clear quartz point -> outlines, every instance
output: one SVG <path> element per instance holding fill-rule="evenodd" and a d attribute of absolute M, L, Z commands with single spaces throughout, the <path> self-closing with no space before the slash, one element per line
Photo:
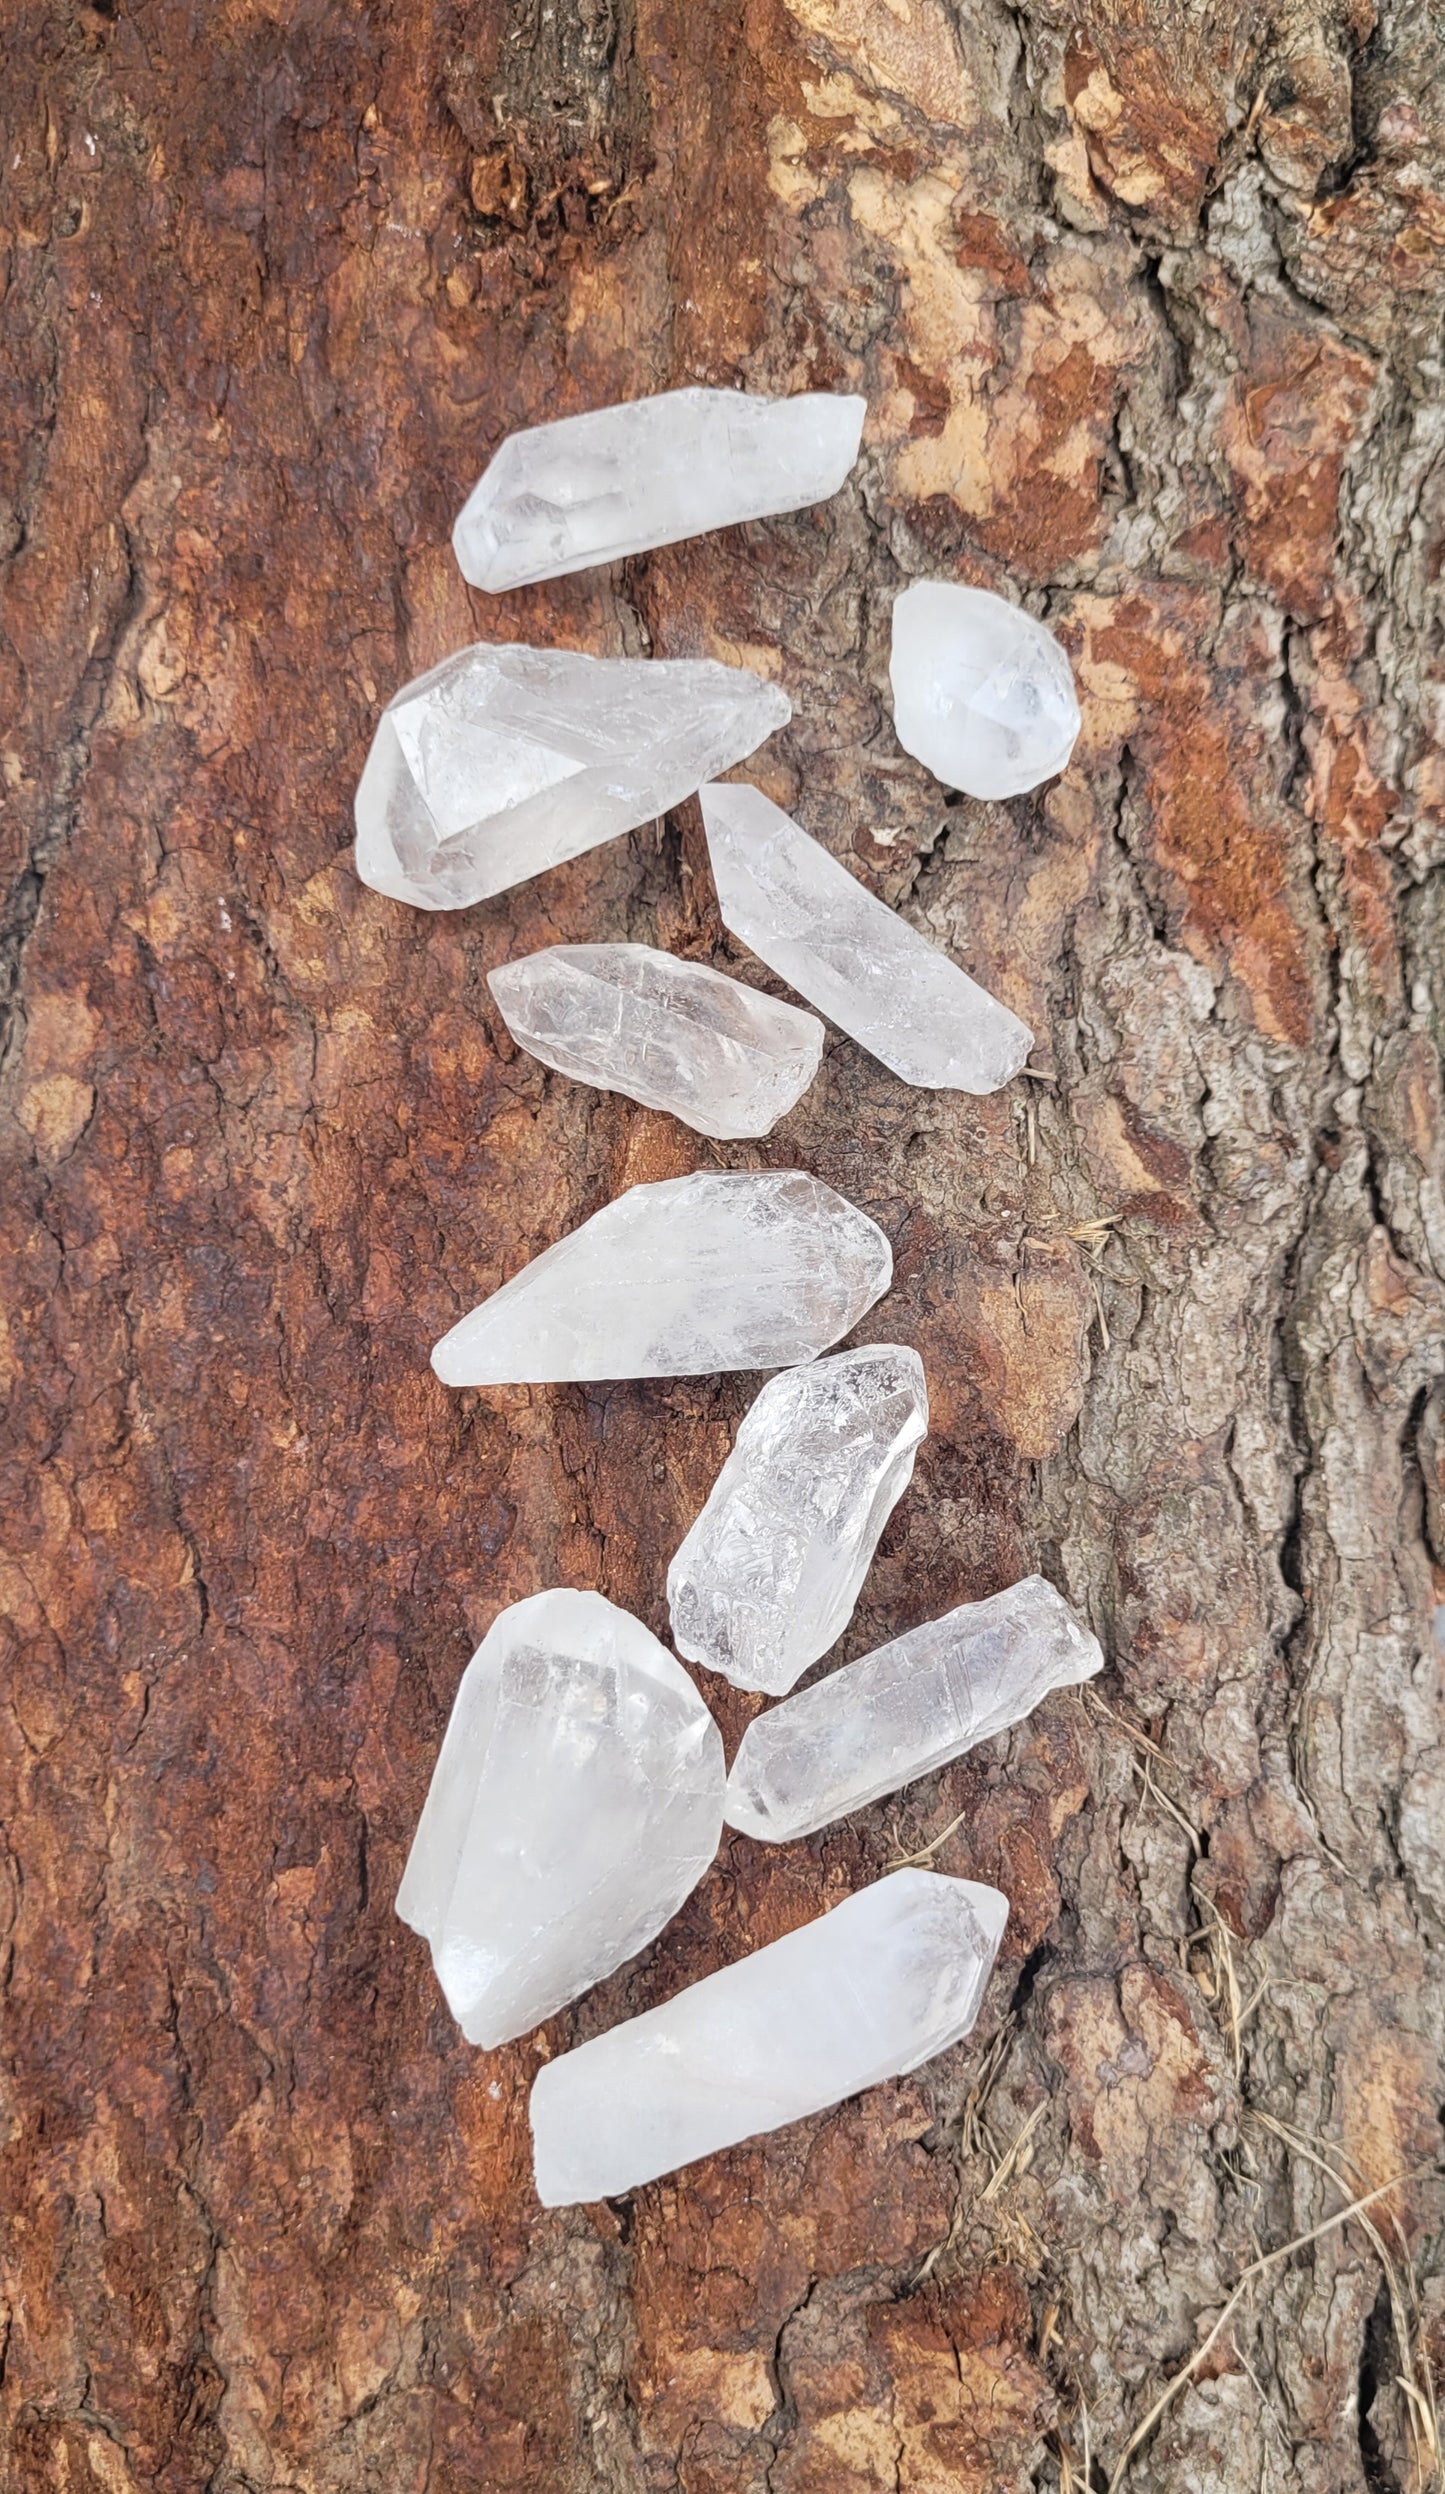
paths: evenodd
<path fill-rule="evenodd" d="M 782 1367 L 813 1358 L 847 1333 L 890 1285 L 893 1264 L 888 1240 L 876 1223 L 824 1183 L 802 1172 L 703 1172 L 632 1187 L 538 1257 L 455 1326 L 433 1349 L 432 1366 L 444 1383 L 456 1386 L 688 1375 Z"/>
<path fill-rule="evenodd" d="M 898 742 L 947 786 L 981 799 L 1005 799 L 1033 789 L 1066 768 L 1080 729 L 1080 713 L 1069 658 L 1046 625 L 992 592 L 955 584 L 922 581 L 907 589 L 893 605 L 890 671 Z"/>
<path fill-rule="evenodd" d="M 544 2206 L 612 2198 L 701 2157 L 821 2111 L 864 2089 L 913 2070 L 969 2033 L 976 2021 L 1009 1912 L 1005 1897 L 990 1887 L 912 1868 L 884 1877 L 810 1923 L 686 1989 L 671 2000 L 549 2062 L 537 2075 L 531 2100 L 536 2186 Z"/>
<path fill-rule="evenodd" d="M 755 1719 L 743 1736 L 727 1786 L 727 1823 L 764 1841 L 784 1841 L 806 1835 L 935 1770 L 1026 1717 L 1051 1689 L 1090 1678 L 1102 1665 L 1102 1650 L 1055 1589 L 1035 1575 L 980 1603 L 964 1605 L 837 1671 Z"/>
<path fill-rule="evenodd" d="M 797 1102 L 816 1074 L 825 1033 L 817 1018 L 699 963 L 638 943 L 556 946 L 502 965 L 489 974 L 489 984 L 513 1039 L 542 1063 L 565 1075 L 673 1114 L 696 1131 L 717 1139 L 762 1136 Z"/>
<path fill-rule="evenodd" d="M 826 850 L 752 784 L 731 782 L 706 785 L 701 792 L 702 812 L 722 919 L 732 934 L 778 975 L 903 1080 L 920 1087 L 955 1088 L 979 1095 L 997 1090 L 1020 1070 L 1034 1042 L 1028 1027 L 860 882 Z"/>
<path fill-rule="evenodd" d="M 714 1857 L 721 1829 L 724 1764 L 718 1728 L 684 1671 L 642 1624 L 592 1591 L 554 1590 L 520 1601 L 499 1615 L 463 1675 L 398 1894 L 397 1914 L 430 1944 L 436 1975 L 467 2040 L 491 2048 L 529 2030 L 642 1948 L 674 1914 Z"/>
<path fill-rule="evenodd" d="M 706 1504 L 671 1562 L 667 1582 L 673 1637 L 680 1651 L 744 1688 L 781 1694 L 842 1635 L 889 1515 L 908 1482 L 929 1415 L 923 1363 L 912 1349 L 880 1344 L 843 1352 L 772 1379 L 753 1401 Z"/>
<path fill-rule="evenodd" d="M 706 532 L 810 506 L 837 493 L 857 458 L 866 402 L 860 397 L 816 392 L 777 400 L 726 390 L 686 388 L 564 419 L 512 434 L 500 446 L 456 521 L 452 542 L 462 574 L 474 585 L 492 593 L 607 563 Z"/>
<path fill-rule="evenodd" d="M 792 714 L 786 693 L 751 673 L 711 661 L 600 659 L 572 651 L 477 643 L 402 687 L 382 713 L 355 796 L 356 858 L 360 880 L 390 897 L 431 909 L 465 908 L 655 818 L 693 793 L 705 778 L 747 756 Z"/>

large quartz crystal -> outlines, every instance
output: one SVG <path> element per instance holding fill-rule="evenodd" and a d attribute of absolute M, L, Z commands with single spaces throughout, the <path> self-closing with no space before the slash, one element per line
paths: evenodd
<path fill-rule="evenodd" d="M 592 1591 L 556 1590 L 524 1599 L 500 1614 L 463 1675 L 398 1895 L 397 1914 L 429 1942 L 439 1982 L 467 2040 L 491 2048 L 529 2030 L 643 1947 L 676 1911 L 716 1854 L 725 1771 L 718 1728 L 683 1670 L 643 1625 Z"/>
<path fill-rule="evenodd" d="M 1034 1041 L 1026 1025 L 878 898 L 753 785 L 724 782 L 702 788 L 701 804 L 721 915 L 730 931 L 784 980 L 905 1081 L 921 1087 L 955 1088 L 979 1095 L 996 1090 L 1018 1073 Z"/>
<path fill-rule="evenodd" d="M 673 1114 L 695 1130 L 718 1139 L 763 1136 L 802 1095 L 818 1070 L 824 1033 L 817 1018 L 698 963 L 638 943 L 556 946 L 502 965 L 489 974 L 489 984 L 515 1041 L 541 1062 L 564 1074 Z"/>
<path fill-rule="evenodd" d="M 831 1646 L 846 1627 L 885 1523 L 911 1476 L 916 1450 L 926 1431 L 928 1408 L 923 1363 L 912 1349 L 883 1344 L 843 1352 L 770 1380 L 749 1409 L 706 1503 L 672 1561 L 667 1582 L 674 1640 L 683 1654 L 725 1675 L 736 1686 L 780 1695 Z"/>
<path fill-rule="evenodd" d="M 479 644 L 458 652 L 396 693 L 381 717 L 355 797 L 357 870 L 363 882 L 396 899 L 433 909 L 467 907 L 660 815 L 696 790 L 704 779 L 749 754 L 791 714 L 784 691 L 743 670 L 713 662 L 600 659 L 572 651 Z"/>
<path fill-rule="evenodd" d="M 534 1260 L 459 1323 L 436 1345 L 431 1362 L 442 1382 L 457 1386 L 681 1375 L 783 1367 L 812 1358 L 842 1337 L 890 1286 L 892 1250 L 878 1225 L 823 1182 L 802 1172 L 704 1172 L 631 1188 Z"/>
<path fill-rule="evenodd" d="M 898 741 L 946 785 L 982 799 L 1003 799 L 1031 790 L 1066 767 L 1082 724 L 1070 664 L 1060 644 L 1042 623 L 994 593 L 955 584 L 923 581 L 901 594 L 893 608 L 890 670 Z"/>
<path fill-rule="evenodd" d="M 726 1815 L 730 1825 L 769 1842 L 801 1837 L 944 1765 L 1027 1716 L 1050 1690 L 1091 1677 L 1102 1666 L 1101 1648 L 1058 1593 L 1041 1578 L 1032 1577 L 983 1602 L 965 1605 L 904 1635 L 756 1718 L 744 1734 L 728 1785 Z"/>
<path fill-rule="evenodd" d="M 531 2100 L 537 2190 L 549 2207 L 614 2197 L 702 2156 L 822 2110 L 868 2087 L 909 2072 L 966 2035 L 975 2023 L 1008 1915 L 1006 1899 L 991 1887 L 905 1868 L 857 1893 L 825 1915 L 693 1985 L 660 2006 L 551 2061 L 538 2073 Z"/>
<path fill-rule="evenodd" d="M 507 437 L 456 520 L 452 543 L 467 581 L 494 592 L 606 563 L 729 525 L 796 510 L 830 497 L 841 487 L 858 454 L 865 402 L 861 397 L 814 393 L 777 400 L 726 390 L 687 388 L 538 426 Z"/>

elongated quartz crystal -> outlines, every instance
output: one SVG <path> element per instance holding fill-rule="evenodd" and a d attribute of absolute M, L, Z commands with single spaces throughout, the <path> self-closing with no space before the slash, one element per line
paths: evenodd
<path fill-rule="evenodd" d="M 893 610 L 890 668 L 898 741 L 947 785 L 982 799 L 1004 799 L 1034 788 L 1066 767 L 1082 724 L 1069 659 L 1046 625 L 994 593 L 955 584 L 918 582 L 898 597 Z"/>
<path fill-rule="evenodd" d="M 1051 1689 L 1088 1678 L 1102 1666 L 1101 1648 L 1058 1593 L 1040 1577 L 1030 1577 L 986 1601 L 962 1606 L 848 1665 L 755 1719 L 744 1734 L 727 1787 L 727 1823 L 766 1842 L 804 1836 L 941 1767 L 1027 1716 Z"/>
<path fill-rule="evenodd" d="M 605 563 L 731 525 L 796 510 L 830 497 L 841 487 L 857 456 L 866 402 L 861 397 L 813 393 L 777 400 L 725 390 L 686 388 L 541 425 L 512 435 L 500 447 L 458 517 L 452 538 L 457 560 L 466 580 L 493 593 Z"/>
<path fill-rule="evenodd" d="M 704 786 L 701 804 L 721 916 L 733 934 L 790 985 L 901 1078 L 919 1087 L 957 1088 L 978 1095 L 996 1090 L 1018 1073 L 1034 1041 L 1028 1027 L 877 897 L 754 786 L 738 782 Z"/>
<path fill-rule="evenodd" d="M 616 2196 L 705 2155 L 825 2109 L 863 2089 L 913 2070 L 966 2035 L 975 2024 L 1008 1915 L 1006 1899 L 992 1887 L 905 1868 L 862 1890 L 818 1919 L 695 1984 L 666 2003 L 553 2060 L 538 2073 L 531 2099 L 536 2185 L 543 2205 L 555 2206 Z"/>
<path fill-rule="evenodd" d="M 674 1640 L 683 1654 L 719 1672 L 739 1687 L 781 1694 L 845 1629 L 886 1521 L 911 1476 L 916 1450 L 926 1431 L 928 1406 L 922 1362 L 914 1350 L 883 1344 L 846 1351 L 770 1380 L 750 1407 L 705 1506 L 672 1560 L 667 1582 Z"/>
<path fill-rule="evenodd" d="M 396 1902 L 399 1916 L 429 1942 L 437 1977 L 467 2040 L 491 2048 L 530 2029 L 644 1946 L 676 1911 L 712 1860 L 720 1834 L 724 1770 L 719 1730 L 683 1670 L 642 1624 L 591 1591 L 554 1590 L 519 1601 L 497 1618 L 462 1678 Z"/>
<path fill-rule="evenodd" d="M 703 1172 L 633 1187 L 535 1259 L 438 1342 L 431 1363 L 443 1382 L 454 1386 L 703 1374 L 737 1369 L 772 1369 L 811 1359 L 843 1336 L 889 1287 L 892 1250 L 879 1226 L 826 1184 L 802 1172 Z"/>
<path fill-rule="evenodd" d="M 516 1043 L 554 1070 L 673 1114 L 697 1131 L 717 1139 L 762 1136 L 795 1104 L 817 1073 L 824 1033 L 817 1018 L 712 969 L 645 945 L 620 943 L 553 947 L 503 965 L 489 973 L 489 984 Z"/>
<path fill-rule="evenodd" d="M 708 661 L 601 659 L 571 651 L 481 644 L 459 651 L 397 692 L 382 714 L 357 790 L 355 804 L 357 871 L 362 881 L 391 897 L 434 910 L 469 906 L 658 816 L 695 791 L 704 779 L 750 753 L 791 714 L 784 691 L 743 670 Z"/>

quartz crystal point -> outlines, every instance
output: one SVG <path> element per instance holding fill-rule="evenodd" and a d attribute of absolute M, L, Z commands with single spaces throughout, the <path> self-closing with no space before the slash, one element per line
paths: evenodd
<path fill-rule="evenodd" d="M 962 1606 L 848 1665 L 754 1720 L 744 1734 L 727 1787 L 728 1824 L 767 1842 L 802 1837 L 941 1767 L 1028 1715 L 1051 1689 L 1088 1678 L 1102 1666 L 1101 1648 L 1058 1593 L 1040 1577 L 1030 1577 L 986 1601 Z"/>
<path fill-rule="evenodd" d="M 996 1091 L 1020 1070 L 1034 1041 L 1027 1026 L 884 903 L 753 785 L 725 782 L 701 789 L 701 805 L 721 914 L 727 928 L 782 978 L 901 1078 L 919 1087 L 955 1088 L 976 1094 Z"/>
<path fill-rule="evenodd" d="M 468 2041 L 491 2048 L 530 2029 L 642 1948 L 674 1914 L 713 1858 L 720 1835 L 724 1769 L 719 1730 L 683 1670 L 644 1626 L 593 1591 L 555 1590 L 524 1599 L 500 1614 L 463 1675 L 397 1898 L 397 1914 L 430 1943 L 435 1972 Z"/>
<path fill-rule="evenodd" d="M 1003 1895 L 989 1887 L 909 1867 L 884 1878 L 797 1930 L 691 1986 L 673 1999 L 547 2063 L 534 2082 L 531 2103 L 536 2182 L 544 2206 L 611 2198 L 705 2155 L 823 2110 L 871 2085 L 907 2073 L 965 2036 L 974 2025 L 1009 1912 Z"/>
<path fill-rule="evenodd" d="M 736 1686 L 780 1695 L 845 1629 L 885 1523 L 911 1476 L 916 1450 L 926 1431 L 928 1407 L 923 1365 L 912 1349 L 882 1344 L 847 1351 L 771 1379 L 749 1409 L 706 1504 L 672 1560 L 667 1583 L 674 1640 L 682 1654 L 723 1674 Z"/>
<path fill-rule="evenodd" d="M 443 1382 L 454 1386 L 684 1375 L 783 1367 L 812 1358 L 843 1336 L 889 1287 L 892 1250 L 878 1225 L 824 1183 L 802 1172 L 703 1172 L 631 1188 L 538 1257 L 460 1322 L 435 1346 L 431 1364 Z"/>
<path fill-rule="evenodd" d="M 1065 768 L 1082 724 L 1069 659 L 1048 628 L 1025 611 L 986 590 L 926 581 L 906 590 L 893 605 L 890 671 L 898 741 L 946 785 L 981 799 L 1005 799 L 1032 789 Z"/>
<path fill-rule="evenodd" d="M 456 653 L 394 695 L 381 717 L 355 797 L 357 870 L 363 883 L 396 899 L 435 909 L 467 907 L 658 816 L 694 792 L 705 778 L 749 754 L 792 713 L 786 694 L 752 674 L 717 662 L 601 659 L 570 651 L 480 643 Z"/>
<path fill-rule="evenodd" d="M 817 1018 L 707 967 L 641 944 L 619 943 L 553 947 L 503 965 L 489 974 L 489 984 L 515 1041 L 541 1062 L 566 1075 L 672 1113 L 699 1133 L 721 1139 L 764 1135 L 801 1096 L 817 1073 L 824 1033 Z"/>
<path fill-rule="evenodd" d="M 687 388 L 548 423 L 510 436 L 498 450 L 456 521 L 452 544 L 466 580 L 494 593 L 602 564 L 727 526 L 799 509 L 830 497 L 842 486 L 858 454 L 865 403 L 861 397 L 815 393 L 777 400 L 725 390 Z"/>

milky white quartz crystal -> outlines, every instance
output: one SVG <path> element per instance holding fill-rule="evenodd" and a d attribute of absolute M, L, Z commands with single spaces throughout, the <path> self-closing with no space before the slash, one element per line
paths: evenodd
<path fill-rule="evenodd" d="M 970 2032 L 1009 1916 L 1005 1898 L 990 1887 L 911 1868 L 885 1877 L 812 1922 L 704 1979 L 666 2003 L 548 2062 L 534 2082 L 531 2101 L 536 2186 L 544 2206 L 612 2198 L 702 2156 L 825 2109 L 860 2090 L 913 2070 Z"/>
<path fill-rule="evenodd" d="M 468 2041 L 492 2048 L 530 2029 L 642 1948 L 674 1914 L 714 1857 L 720 1833 L 724 1770 L 719 1730 L 683 1670 L 643 1625 L 592 1591 L 555 1590 L 522 1600 L 499 1615 L 463 1675 L 397 1898 L 397 1914 L 429 1942 L 439 1983 Z"/>
<path fill-rule="evenodd" d="M 846 1351 L 772 1379 L 751 1404 L 707 1501 L 671 1563 L 667 1581 L 673 1637 L 680 1651 L 745 1688 L 781 1694 L 834 1643 L 847 1624 L 885 1523 L 911 1476 L 916 1450 L 927 1430 L 928 1403 L 922 1362 L 912 1349 L 883 1344 Z"/>
<path fill-rule="evenodd" d="M 710 968 L 639 943 L 556 946 L 505 964 L 489 973 L 489 984 L 516 1043 L 553 1070 L 673 1114 L 700 1133 L 719 1139 L 762 1136 L 796 1103 L 816 1075 L 825 1033 L 817 1018 Z"/>
<path fill-rule="evenodd" d="M 498 450 L 456 521 L 452 544 L 466 580 L 493 592 L 570 573 L 735 524 L 799 509 L 830 497 L 841 487 L 858 454 L 865 402 L 861 397 L 813 393 L 776 400 L 726 390 L 687 388 L 548 423 L 510 436 Z"/>
<path fill-rule="evenodd" d="M 1066 767 L 1082 724 L 1069 659 L 1046 625 L 994 593 L 955 584 L 923 581 L 906 590 L 893 605 L 890 671 L 898 741 L 946 785 L 982 799 L 1003 799 L 1031 790 Z"/>
<path fill-rule="evenodd" d="M 892 1250 L 879 1226 L 826 1184 L 802 1172 L 699 1171 L 689 1176 L 632 1187 L 538 1257 L 461 1321 L 434 1348 L 431 1364 L 443 1382 L 454 1386 L 681 1375 L 782 1367 L 813 1358 L 845 1334 L 889 1287 Z"/>
<path fill-rule="evenodd" d="M 1030 1577 L 984 1602 L 966 1605 L 909 1632 L 756 1718 L 744 1734 L 727 1787 L 728 1824 L 769 1842 L 801 1837 L 934 1770 L 1024 1718 L 1051 1689 L 1088 1678 L 1102 1666 L 1101 1648 L 1058 1593 L 1040 1577 Z"/>
<path fill-rule="evenodd" d="M 902 1079 L 917 1086 L 992 1093 L 1019 1072 L 1034 1041 L 1028 1027 L 846 870 L 831 854 L 751 784 L 721 782 L 701 789 L 701 805 L 721 914 L 728 929 L 782 978 Z"/>
<path fill-rule="evenodd" d="M 791 715 L 783 690 L 741 669 L 709 661 L 601 659 L 570 651 L 480 643 L 456 653 L 397 692 L 382 714 L 355 796 L 357 872 L 363 882 L 391 897 L 431 909 L 466 907 L 642 824 L 691 795 L 706 777 L 748 755 Z"/>

